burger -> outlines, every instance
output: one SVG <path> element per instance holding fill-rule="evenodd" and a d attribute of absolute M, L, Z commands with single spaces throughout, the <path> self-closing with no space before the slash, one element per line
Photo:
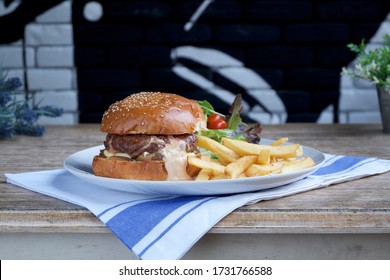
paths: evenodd
<path fill-rule="evenodd" d="M 131 95 L 120 101 L 113 103 L 103 115 L 101 123 L 101 131 L 107 133 L 104 143 L 104 148 L 93 159 L 92 168 L 95 175 L 105 177 L 136 180 L 170 180 L 174 181 L 183 180 L 190 180 L 199 173 L 199 169 L 188 164 L 188 156 L 195 156 L 199 154 L 195 132 L 206 129 L 206 122 L 204 113 L 198 102 L 172 93 L 150 92 L 142 92 Z"/>

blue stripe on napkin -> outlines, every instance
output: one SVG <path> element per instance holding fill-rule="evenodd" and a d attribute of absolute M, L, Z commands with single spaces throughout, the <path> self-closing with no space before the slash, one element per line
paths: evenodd
<path fill-rule="evenodd" d="M 200 202 L 187 211 L 185 212 L 177 219 L 172 223 L 156 238 L 138 254 L 138 257 L 141 258 L 145 253 L 150 248 L 157 242 L 165 235 L 169 232 L 170 229 L 180 221 L 187 215 L 191 212 L 195 210 L 202 205 L 207 202 L 211 200 L 216 199 L 216 197 L 212 197 L 210 198 L 204 199 Z"/>
<path fill-rule="evenodd" d="M 312 174 L 313 175 L 319 176 L 324 175 L 333 174 L 341 172 L 347 170 L 362 161 L 366 160 L 368 158 L 360 157 L 343 156 L 332 163 L 326 166 L 322 167 Z"/>
<path fill-rule="evenodd" d="M 148 201 L 131 206 L 122 211 L 107 222 L 106 224 L 129 248 L 136 244 L 159 223 L 171 213 L 187 203 L 197 200 L 202 199 L 202 197 L 196 196 L 184 196 L 166 200 Z"/>
<path fill-rule="evenodd" d="M 147 201 L 155 200 L 160 199 L 165 197 L 157 197 L 152 199 L 149 197 L 146 198 L 137 200 L 138 199 L 123 202 L 112 206 L 106 209 L 99 214 L 97 214 L 98 219 L 99 218 L 103 218 L 104 215 L 115 209 L 117 209 L 122 206 L 125 207 L 127 206 L 125 205 L 141 203 Z M 120 212 L 119 210 L 118 212 Z"/>

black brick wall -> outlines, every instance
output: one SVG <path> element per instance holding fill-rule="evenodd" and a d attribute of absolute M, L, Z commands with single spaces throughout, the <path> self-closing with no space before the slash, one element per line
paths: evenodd
<path fill-rule="evenodd" d="M 73 2 L 75 57 L 78 74 L 79 102 L 81 113 L 80 122 L 100 122 L 103 111 L 113 102 L 135 92 L 148 90 L 173 92 L 197 99 L 210 99 L 218 110 L 226 112 L 228 105 L 211 96 L 203 90 L 176 75 L 172 70 L 173 62 L 170 57 L 171 50 L 177 46 L 190 45 L 221 50 L 243 62 L 246 67 L 261 75 L 276 91 L 286 106 L 289 122 L 302 121 L 316 121 L 321 111 L 331 104 L 337 109 L 339 94 L 340 69 L 355 57 L 346 48 L 346 44 L 350 42 L 358 43 L 363 37 L 367 40 L 373 35 L 390 10 L 390 1 L 366 0 L 347 1 L 263 0 L 244 1 L 226 0 L 215 0 L 208 8 L 189 32 L 183 30 L 184 25 L 202 1 L 139 1 L 99 0 L 104 10 L 103 18 L 97 22 L 87 22 L 82 15 L 84 4 L 90 1 L 77 1 Z M 210 69 L 191 61 L 180 61 L 206 78 L 235 93 L 243 93 L 248 102 L 254 105 L 254 99 L 248 97 L 243 89 Z"/>

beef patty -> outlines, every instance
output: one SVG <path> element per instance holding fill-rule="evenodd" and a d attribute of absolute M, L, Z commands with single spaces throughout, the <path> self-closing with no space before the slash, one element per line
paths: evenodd
<path fill-rule="evenodd" d="M 192 134 L 179 135 L 175 136 L 167 135 L 146 135 L 142 134 L 126 135 L 107 134 L 106 139 L 104 142 L 105 149 L 111 153 L 126 153 L 134 160 L 160 160 L 164 157 L 160 151 L 165 148 L 166 144 L 170 144 L 173 139 L 178 140 L 183 140 L 186 144 L 186 150 L 189 154 L 191 152 L 198 153 L 199 151 L 197 147 L 197 140 L 196 135 Z"/>

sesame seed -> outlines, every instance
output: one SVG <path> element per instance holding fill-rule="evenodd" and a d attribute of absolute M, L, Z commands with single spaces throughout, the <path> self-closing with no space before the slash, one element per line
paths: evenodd
<path fill-rule="evenodd" d="M 108 119 L 109 114 L 113 113 L 117 116 L 119 112 L 123 117 L 129 116 L 128 114 L 132 113 L 132 110 L 141 110 L 142 115 L 147 115 L 148 113 L 143 111 L 144 108 L 148 108 L 160 110 L 164 113 L 158 117 L 163 118 L 165 113 L 169 113 L 169 109 L 173 106 L 175 106 L 177 111 L 181 111 L 182 105 L 174 104 L 180 100 L 177 95 L 167 93 L 155 92 L 138 92 L 130 95 L 122 100 L 114 102 L 104 113 L 103 116 Z M 110 117 L 113 118 L 113 116 Z"/>

